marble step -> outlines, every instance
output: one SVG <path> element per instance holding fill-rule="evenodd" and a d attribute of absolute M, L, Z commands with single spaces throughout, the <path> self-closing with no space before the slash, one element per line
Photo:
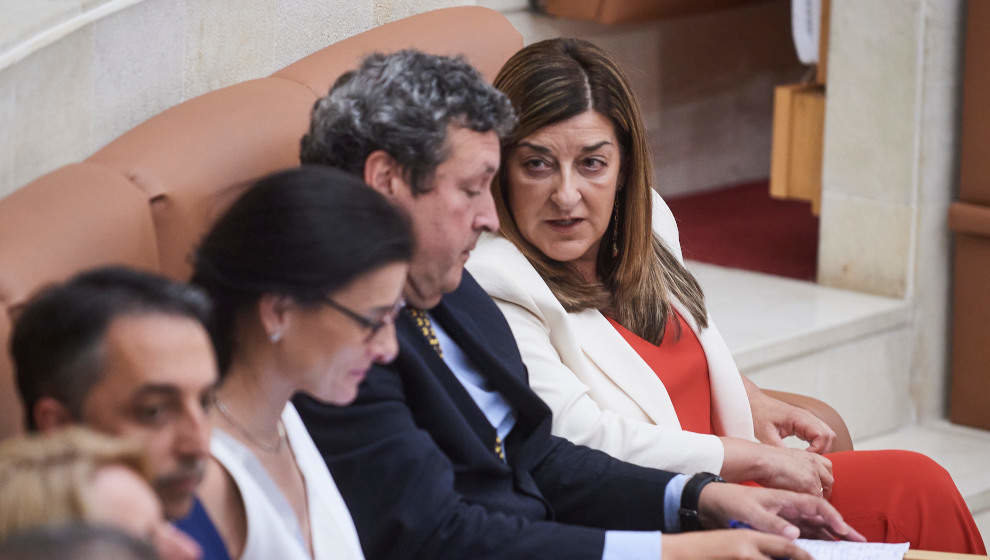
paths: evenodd
<path fill-rule="evenodd" d="M 807 394 L 823 400 L 840 412 L 855 439 L 889 432 L 913 422 L 915 410 L 910 393 L 911 308 L 905 301 L 825 287 L 814 283 L 689 261 L 687 265 L 703 287 L 711 315 L 721 331 L 742 372 L 762 387 Z"/>

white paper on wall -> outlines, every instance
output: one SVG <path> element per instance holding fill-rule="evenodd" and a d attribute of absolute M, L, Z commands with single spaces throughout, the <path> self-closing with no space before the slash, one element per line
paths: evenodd
<path fill-rule="evenodd" d="M 791 0 L 792 22 L 792 34 L 798 57 L 803 64 L 809 65 L 818 63 L 818 50 L 821 14 L 821 0 Z"/>

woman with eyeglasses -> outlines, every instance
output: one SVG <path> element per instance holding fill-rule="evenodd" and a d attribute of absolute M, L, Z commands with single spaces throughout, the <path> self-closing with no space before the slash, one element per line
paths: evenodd
<path fill-rule="evenodd" d="M 330 168 L 304 167 L 265 177 L 240 197 L 205 237 L 195 256 L 193 281 L 210 293 L 215 305 L 211 336 L 216 348 L 222 382 L 216 393 L 211 457 L 193 514 L 179 525 L 203 544 L 207 557 L 247 559 L 363 558 L 353 522 L 326 466 L 289 400 L 298 391 L 339 406 L 350 403 L 371 364 L 390 362 L 398 351 L 392 322 L 403 305 L 400 295 L 412 249 L 410 228 L 404 216 L 375 191 L 348 174 Z"/>

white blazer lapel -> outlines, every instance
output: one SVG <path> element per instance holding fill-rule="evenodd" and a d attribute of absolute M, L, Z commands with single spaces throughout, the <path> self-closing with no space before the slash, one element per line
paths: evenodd
<path fill-rule="evenodd" d="M 601 313 L 596 310 L 586 310 L 579 313 L 573 313 L 568 316 L 573 323 L 573 331 L 582 349 L 601 371 L 625 392 L 646 414 L 654 423 L 661 426 L 681 427 L 666 389 L 653 370 L 626 341 Z"/>
<path fill-rule="evenodd" d="M 743 384 L 731 353 L 709 315 L 709 327 L 700 331 L 696 322 L 688 310 L 680 301 L 672 299 L 673 305 L 698 338 L 706 357 L 711 388 L 713 430 L 715 434 L 738 437 L 753 440 L 753 425 L 751 413 Z"/>
<path fill-rule="evenodd" d="M 612 326 L 602 314 L 594 310 L 569 314 L 574 332 L 582 349 L 591 361 L 638 405 L 656 425 L 681 427 L 667 390 L 653 370 Z M 714 325 L 700 331 L 692 316 L 681 302 L 673 299 L 673 305 L 698 338 L 705 353 L 711 380 L 712 394 L 713 428 L 716 433 L 753 440 L 753 425 L 745 390 L 731 354 Z"/>
<path fill-rule="evenodd" d="M 714 432 L 719 435 L 731 436 L 755 440 L 752 417 L 747 394 L 733 357 L 724 340 L 709 315 L 708 319 L 709 327 L 700 331 L 696 323 L 681 302 L 674 300 L 673 304 L 698 337 L 707 359 L 712 391 L 712 420 Z M 654 233 L 660 236 L 667 248 L 672 251 L 678 260 L 684 263 L 675 219 L 669 208 L 657 192 L 652 191 L 652 222 Z"/>

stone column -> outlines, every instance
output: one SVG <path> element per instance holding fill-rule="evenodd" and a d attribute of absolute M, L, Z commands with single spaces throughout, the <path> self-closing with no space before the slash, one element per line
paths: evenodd
<path fill-rule="evenodd" d="M 911 394 L 919 417 L 943 416 L 946 389 L 951 239 L 947 227 L 947 205 L 955 197 L 958 172 L 958 140 L 964 0 L 833 0 L 828 68 L 819 271 L 820 284 L 904 299 L 913 307 L 912 346 L 902 350 L 911 356 Z"/>

